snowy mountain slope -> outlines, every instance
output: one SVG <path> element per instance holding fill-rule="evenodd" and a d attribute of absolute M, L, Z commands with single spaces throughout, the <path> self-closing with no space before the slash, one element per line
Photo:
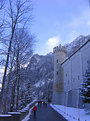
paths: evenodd
<path fill-rule="evenodd" d="M 90 39 L 90 35 L 86 36 L 81 35 L 78 37 L 74 40 L 72 40 L 74 41 L 68 44 L 64 45 L 66 47 L 67 53 L 67 57 L 69 57 L 71 55 L 79 48 L 86 42 Z"/>
<path fill-rule="evenodd" d="M 53 75 L 54 69 L 53 58 L 53 54 L 51 53 L 49 54 L 48 54 L 45 56 L 41 56 L 37 54 L 33 55 L 33 57 L 31 59 L 29 64 L 26 69 L 27 80 L 29 80 L 31 84 L 32 90 L 33 93 L 32 98 L 34 97 L 36 98 L 47 99 L 47 96 L 49 95 L 48 99 L 49 97 L 50 99 L 52 95 L 53 85 L 53 77 L 54 73 Z M 48 90 L 48 93 L 47 92 Z"/>

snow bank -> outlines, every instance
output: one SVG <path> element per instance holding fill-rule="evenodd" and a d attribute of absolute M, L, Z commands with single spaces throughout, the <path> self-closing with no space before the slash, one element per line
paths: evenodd
<path fill-rule="evenodd" d="M 30 108 L 29 110 L 29 111 L 28 115 L 21 121 L 28 121 L 30 118 L 31 112 L 33 108 L 33 106 L 31 109 L 30 106 L 31 105 L 33 105 L 36 101 L 35 99 L 34 101 L 27 105 L 23 110 L 28 109 L 26 108 Z M 39 103 L 34 104 L 37 105 Z"/>
<path fill-rule="evenodd" d="M 7 114 L 0 114 L 0 117 L 11 117 L 11 115 Z"/>
<path fill-rule="evenodd" d="M 33 107 L 29 110 L 29 111 L 28 115 L 21 121 L 28 121 L 30 119 L 31 111 Z"/>
<path fill-rule="evenodd" d="M 31 105 L 32 106 L 35 102 L 36 104 L 36 100 L 33 101 L 26 106 L 26 107 L 21 110 L 24 111 L 25 111 L 29 109 Z"/>
<path fill-rule="evenodd" d="M 22 113 L 18 112 L 8 112 L 8 114 L 14 115 L 12 114 L 20 115 Z"/>
<path fill-rule="evenodd" d="M 67 107 L 63 105 L 54 105 L 50 104 L 50 106 L 64 117 L 69 121 L 78 121 L 76 120 L 81 121 L 90 121 L 90 113 L 85 112 L 84 109 L 73 108 L 71 107 Z"/>

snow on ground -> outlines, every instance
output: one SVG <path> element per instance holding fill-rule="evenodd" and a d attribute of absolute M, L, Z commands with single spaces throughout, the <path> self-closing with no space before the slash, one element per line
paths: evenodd
<path fill-rule="evenodd" d="M 28 115 L 21 121 L 28 121 L 30 118 L 31 113 L 33 106 L 29 111 Z"/>
<path fill-rule="evenodd" d="M 0 114 L 0 117 L 11 117 L 11 115 L 7 114 Z"/>
<path fill-rule="evenodd" d="M 90 121 L 90 111 L 89 113 L 84 111 L 84 109 L 73 108 L 64 106 L 65 105 L 56 105 L 50 104 L 50 106 L 64 117 L 66 118 L 64 119 L 67 119 L 69 121 Z"/>

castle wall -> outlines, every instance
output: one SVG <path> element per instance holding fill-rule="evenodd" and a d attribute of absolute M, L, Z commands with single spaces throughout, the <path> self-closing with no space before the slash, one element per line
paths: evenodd
<path fill-rule="evenodd" d="M 79 104 L 81 108 L 82 104 L 82 101 L 79 95 L 79 88 L 81 87 L 81 83 L 83 83 L 83 78 L 89 62 L 90 65 L 90 41 L 80 49 L 72 56 L 64 63 L 62 65 L 64 73 L 64 91 L 66 95 L 66 104 L 67 106 L 78 107 Z"/>
<path fill-rule="evenodd" d="M 81 86 L 81 82 L 83 82 L 82 66 L 81 54 L 82 53 L 78 52 L 67 61 L 62 65 L 64 72 L 64 91 L 67 91 L 65 92 L 72 90 L 73 89 L 77 89 Z"/>
<path fill-rule="evenodd" d="M 58 47 L 54 48 L 54 85 L 53 96 L 53 100 L 52 100 L 54 104 L 59 104 L 68 106 L 73 107 L 78 107 L 78 105 L 81 109 L 83 103 L 79 93 L 79 87 L 80 89 L 82 82 L 83 84 L 83 78 L 88 65 L 90 65 L 90 41 L 89 41 L 85 44 L 75 53 L 65 61 L 64 62 L 66 53 L 64 48 L 60 46 L 61 47 Z"/>
<path fill-rule="evenodd" d="M 52 103 L 55 104 L 61 105 L 65 105 L 65 93 L 63 92 L 53 92 L 53 96 Z"/>
<path fill-rule="evenodd" d="M 65 61 L 66 56 L 66 52 L 65 48 L 60 45 L 54 48 L 54 77 L 53 92 L 53 100 L 52 98 L 53 102 L 53 103 L 58 104 L 56 103 L 63 104 L 60 102 L 63 102 L 64 95 L 63 97 L 64 88 L 63 75 L 63 69 L 61 65 L 61 63 Z M 61 97 L 60 99 L 58 98 Z"/>
<path fill-rule="evenodd" d="M 85 74 L 85 72 L 89 63 L 90 66 L 90 39 L 89 42 L 81 49 L 81 53 L 82 67 L 82 73 Z"/>

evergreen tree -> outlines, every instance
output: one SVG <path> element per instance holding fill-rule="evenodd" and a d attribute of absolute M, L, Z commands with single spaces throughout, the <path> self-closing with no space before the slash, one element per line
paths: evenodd
<path fill-rule="evenodd" d="M 84 81 L 82 85 L 81 92 L 81 96 L 83 100 L 84 103 L 90 103 L 90 65 L 86 71 L 84 78 Z"/>

